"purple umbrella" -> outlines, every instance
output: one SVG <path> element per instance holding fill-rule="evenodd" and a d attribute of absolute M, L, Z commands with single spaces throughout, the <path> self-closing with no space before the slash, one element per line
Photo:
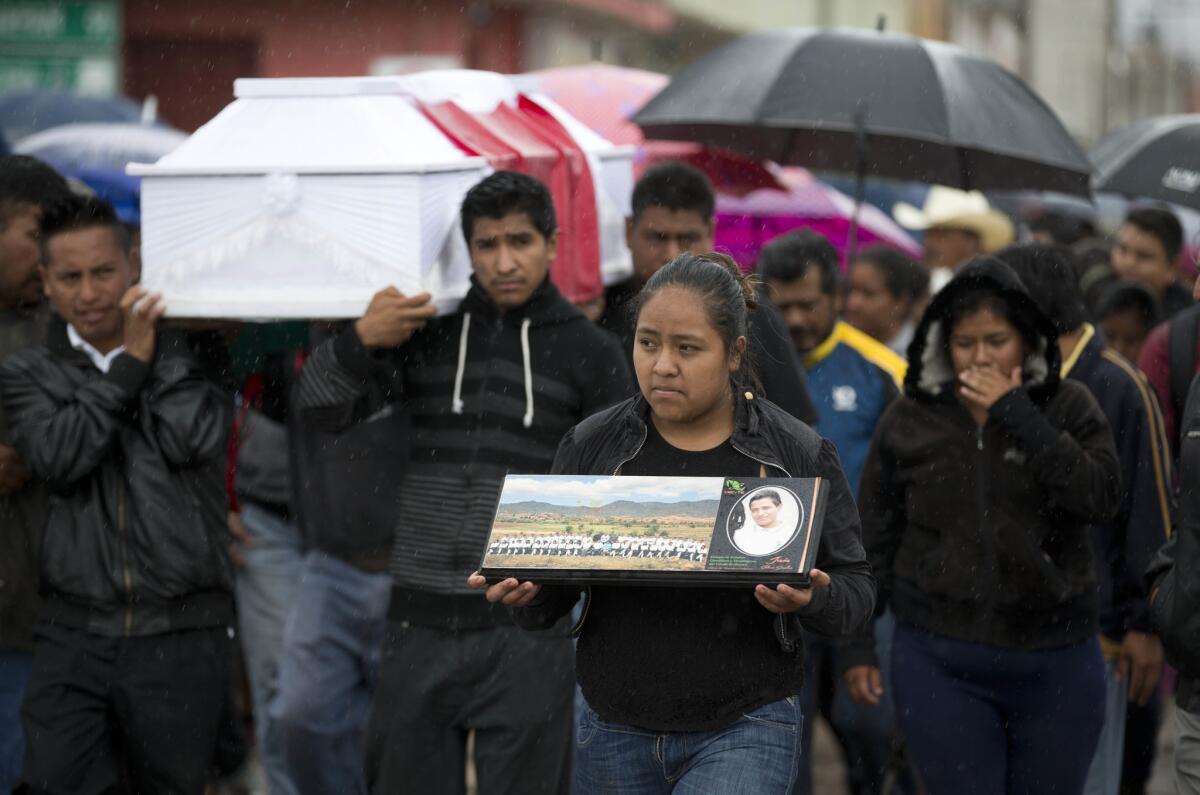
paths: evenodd
<path fill-rule="evenodd" d="M 855 202 L 843 193 L 819 181 L 802 168 L 781 169 L 781 180 L 791 188 L 787 192 L 761 188 L 742 197 L 717 195 L 715 244 L 749 270 L 756 262 L 761 248 L 773 238 L 797 228 L 809 228 L 826 236 L 844 257 L 849 241 Z M 858 245 L 880 243 L 892 246 L 916 259 L 921 258 L 922 250 L 916 240 L 879 209 L 871 205 L 864 205 L 859 210 Z"/>

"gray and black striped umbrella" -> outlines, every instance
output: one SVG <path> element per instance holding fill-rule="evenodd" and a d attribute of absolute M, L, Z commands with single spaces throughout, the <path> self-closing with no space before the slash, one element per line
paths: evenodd
<path fill-rule="evenodd" d="M 1091 167 L 1085 155 L 1052 110 L 1021 79 L 998 64 L 954 46 L 904 35 L 862 30 L 803 28 L 752 33 L 717 49 L 682 70 L 634 118 L 649 138 L 696 141 L 784 164 L 941 184 L 969 190 L 1053 190 L 1088 196 Z"/>
<path fill-rule="evenodd" d="M 1200 210 L 1200 114 L 1186 114 L 1145 119 L 1117 129 L 1101 140 L 1089 153 L 1096 170 L 1095 190 L 1166 201 Z"/>

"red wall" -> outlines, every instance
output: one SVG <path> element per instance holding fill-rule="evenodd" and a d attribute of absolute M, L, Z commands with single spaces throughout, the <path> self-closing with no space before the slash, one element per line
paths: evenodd
<path fill-rule="evenodd" d="M 465 3 L 408 0 L 229 0 L 125 0 L 124 91 L 138 100 L 151 93 L 159 97 L 160 116 L 189 131 L 208 119 L 232 99 L 231 76 L 335 76 L 368 74 L 372 61 L 383 55 L 457 55 L 466 66 L 504 72 L 521 72 L 523 12 L 491 2 L 490 18 L 483 26 L 473 25 L 462 8 Z"/>

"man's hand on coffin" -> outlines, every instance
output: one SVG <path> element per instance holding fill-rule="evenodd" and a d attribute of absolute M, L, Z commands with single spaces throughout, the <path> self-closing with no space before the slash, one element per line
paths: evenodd
<path fill-rule="evenodd" d="M 436 314 L 436 308 L 431 302 L 431 296 L 428 292 L 407 297 L 394 287 L 389 287 L 374 294 L 365 314 L 355 322 L 355 331 L 362 343 L 369 348 L 379 348 L 396 347 L 404 344 Z"/>
<path fill-rule="evenodd" d="M 485 597 L 489 602 L 502 604 L 513 607 L 525 607 L 536 597 L 540 590 L 540 586 L 529 581 L 522 583 L 514 578 L 509 578 L 488 587 L 486 577 L 474 572 L 468 579 L 468 585 L 474 589 L 486 588 Z"/>
<path fill-rule="evenodd" d="M 121 308 L 124 314 L 124 346 L 127 353 L 147 364 L 151 363 L 155 350 L 155 337 L 157 323 L 166 310 L 159 294 L 151 294 L 143 288 L 135 286 L 128 289 L 121 300 Z"/>
<path fill-rule="evenodd" d="M 794 612 L 805 607 L 811 602 L 815 589 L 828 587 L 831 581 L 829 575 L 817 569 L 811 569 L 810 576 L 812 585 L 808 588 L 796 588 L 783 584 L 777 585 L 774 589 L 762 584 L 757 585 L 755 589 L 755 597 L 762 606 L 773 613 L 787 613 Z"/>

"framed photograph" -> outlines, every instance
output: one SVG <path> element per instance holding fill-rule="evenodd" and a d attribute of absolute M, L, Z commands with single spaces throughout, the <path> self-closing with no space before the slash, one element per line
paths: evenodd
<path fill-rule="evenodd" d="M 785 583 L 805 587 L 816 556 L 825 507 L 823 479 L 508 475 L 503 487 L 479 571 L 492 582 L 510 577 L 542 583 L 585 582 L 661 585 L 730 586 Z"/>

